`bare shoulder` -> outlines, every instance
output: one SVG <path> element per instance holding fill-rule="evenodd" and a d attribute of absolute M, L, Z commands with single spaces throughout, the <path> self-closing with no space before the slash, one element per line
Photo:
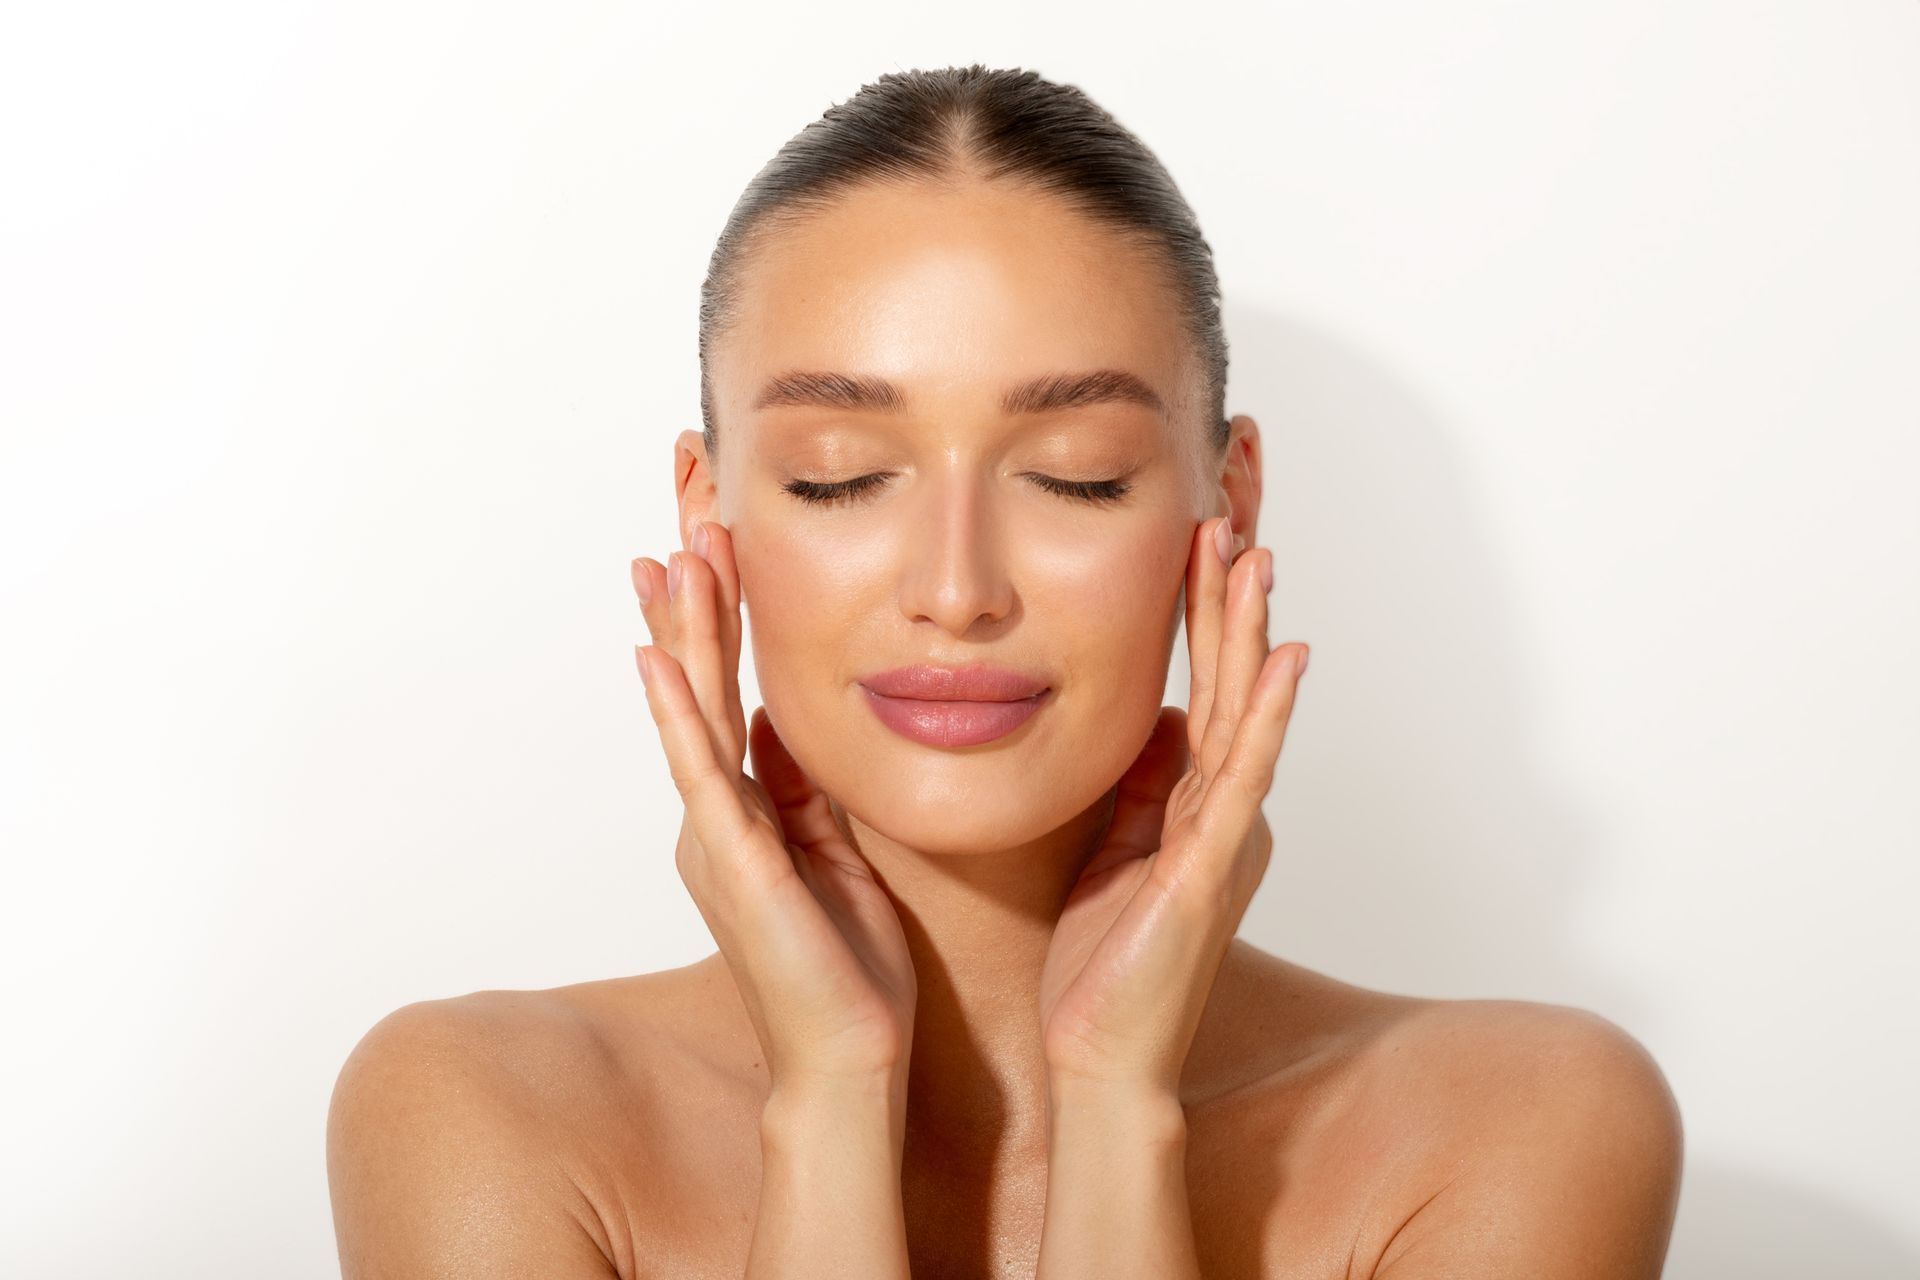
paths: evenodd
<path fill-rule="evenodd" d="M 1679 1106 L 1662 1070 L 1643 1044 L 1613 1021 L 1578 1007 L 1520 1000 L 1416 1000 L 1370 992 L 1356 995 L 1344 1086 L 1340 1132 L 1380 1155 L 1383 1173 L 1355 1254 L 1354 1274 L 1398 1280 L 1516 1273 L 1564 1279 L 1659 1277 L 1677 1204 L 1684 1141 Z"/>
<path fill-rule="evenodd" d="M 1515 1105 L 1555 1100 L 1574 1109 L 1604 1108 L 1662 1126 L 1678 1124 L 1677 1106 L 1661 1069 L 1643 1044 L 1617 1024 L 1596 1013 L 1572 1006 L 1521 1000 L 1420 1000 L 1380 1026 L 1365 1047 L 1368 1069 L 1381 1080 L 1402 1080 L 1411 1071 L 1442 1085 L 1438 1100 L 1476 1122 L 1492 1121 L 1512 1111 Z"/>
<path fill-rule="evenodd" d="M 335 1084 L 327 1121 L 328 1174 L 344 1277 L 432 1274 L 604 1277 L 621 1274 L 619 1231 L 604 1220 L 607 1131 L 643 1147 L 647 1127 L 636 1106 L 630 1064 L 652 1060 L 620 1035 L 647 1041 L 647 976 L 544 990 L 482 992 L 406 1005 L 376 1022 L 349 1054 Z M 613 1003 L 638 1016 L 609 1019 Z"/>
<path fill-rule="evenodd" d="M 1406 1099 L 1411 1122 L 1432 1126 L 1440 1151 L 1453 1158 L 1493 1148 L 1530 1152 L 1536 1168 L 1573 1149 L 1583 1166 L 1660 1182 L 1677 1173 L 1682 1146 L 1679 1107 L 1662 1070 L 1642 1043 L 1608 1018 L 1577 1007 L 1519 1000 L 1442 1000 L 1425 1002 L 1382 1026 L 1365 1047 L 1357 1067 L 1367 1093 Z"/>
<path fill-rule="evenodd" d="M 1677 1203 L 1682 1151 L 1680 1112 L 1664 1074 L 1644 1045 L 1616 1023 L 1585 1009 L 1531 1001 L 1428 999 L 1369 989 L 1302 967 L 1237 940 L 1217 983 L 1209 1035 L 1198 1041 L 1189 1123 L 1196 1229 L 1208 1227 L 1218 1273 L 1296 1277 L 1319 1273 L 1402 1280 L 1521 1274 L 1546 1279 L 1658 1277 Z"/>
<path fill-rule="evenodd" d="M 1652 1136 L 1678 1137 L 1679 1111 L 1664 1074 L 1644 1045 L 1620 1026 L 1597 1013 L 1571 1006 L 1515 999 L 1431 999 L 1369 989 L 1305 968 L 1238 941 L 1221 985 L 1234 984 L 1223 1022 L 1233 1025 L 1231 1052 L 1259 1069 L 1267 1083 L 1298 1078 L 1318 1082 L 1318 1102 L 1355 1120 L 1401 1123 L 1402 1127 L 1542 1123 L 1602 1114 L 1611 1123 L 1628 1119 Z"/>

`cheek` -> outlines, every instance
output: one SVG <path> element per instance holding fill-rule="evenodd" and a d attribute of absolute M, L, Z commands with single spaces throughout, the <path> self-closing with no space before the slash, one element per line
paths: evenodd
<path fill-rule="evenodd" d="M 789 751 L 812 773 L 824 767 L 830 771 L 844 753 L 835 749 L 844 740 L 847 709 L 842 696 L 855 654 L 848 654 L 849 642 L 862 631 L 856 618 L 847 615 L 852 601 L 866 598 L 848 589 L 849 571 L 833 552 L 793 533 L 791 527 L 769 522 L 765 527 L 735 527 L 734 551 L 742 591 L 744 640 L 750 651 L 742 655 L 743 681 L 749 656 L 760 699 Z M 849 779 L 835 775 L 833 781 L 845 786 Z"/>
<path fill-rule="evenodd" d="M 805 662 L 819 653 L 815 646 L 820 636 L 844 632 L 844 620 L 833 615 L 832 602 L 848 598 L 849 569 L 833 549 L 814 545 L 785 526 L 773 525 L 735 530 L 734 549 L 744 608 L 750 616 L 756 654 L 764 642 L 768 658 Z"/>
<path fill-rule="evenodd" d="M 1034 604 L 1041 630 L 1057 639 L 1068 662 L 1069 697 L 1062 703 L 1064 734 L 1048 746 L 1051 780 L 1067 810 L 1088 802 L 1124 773 L 1148 738 L 1166 700 L 1168 675 L 1181 617 L 1192 527 L 1171 519 L 1132 529 L 1115 528 L 1113 539 L 1080 553 L 1073 563 L 1056 565 L 1059 576 L 1049 578 L 1045 597 Z"/>
<path fill-rule="evenodd" d="M 1131 764 L 1158 717 L 1177 626 L 1191 530 L 1172 519 L 1115 527 L 1102 539 L 1032 539 L 1010 568 L 1023 584 L 1024 614 L 1009 643 L 1023 653 L 1042 654 L 1058 668 L 1070 693 L 1024 755 L 966 758 L 933 756 L 898 744 L 845 695 L 864 655 L 900 636 L 906 620 L 884 614 L 897 567 L 881 539 L 867 538 L 829 545 L 780 527 L 738 531 L 734 550 L 751 619 L 747 628 L 761 699 L 787 746 L 813 780 L 865 821 L 903 840 L 930 848 L 1036 837 L 1095 801 Z M 941 815 L 937 829 L 923 829 L 934 811 Z"/>
<path fill-rule="evenodd" d="M 1045 595 L 1034 603 L 1035 613 L 1045 615 L 1047 630 L 1082 637 L 1075 647 L 1087 658 L 1095 659 L 1117 684 L 1144 680 L 1161 689 L 1183 598 L 1190 532 L 1172 523 L 1114 530 L 1112 537 L 1052 555 Z"/>
<path fill-rule="evenodd" d="M 835 621 L 830 612 L 836 601 L 868 600 L 888 569 L 888 539 L 877 537 L 871 525 L 854 521 L 783 521 L 772 519 L 735 528 L 734 546 L 744 603 L 758 616 L 780 617 L 802 622 L 811 617 L 828 630 Z"/>

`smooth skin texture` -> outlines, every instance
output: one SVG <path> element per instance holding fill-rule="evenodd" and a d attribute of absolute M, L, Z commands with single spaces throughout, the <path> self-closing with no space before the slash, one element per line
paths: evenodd
<path fill-rule="evenodd" d="M 673 450 L 683 552 L 632 566 L 648 630 L 646 698 L 683 801 L 675 861 L 720 950 L 684 968 L 540 991 L 492 991 L 407 1006 L 372 1028 L 343 1068 L 329 1119 L 329 1171 L 345 1276 L 914 1276 L 1656 1277 L 1677 1201 L 1682 1141 L 1677 1106 L 1657 1066 L 1633 1038 L 1593 1013 L 1518 1000 L 1434 1001 L 1366 990 L 1296 966 L 1232 937 L 1273 851 L 1260 811 L 1299 691 L 1297 642 L 1269 648 L 1257 424 L 1239 415 L 1224 454 L 1204 447 L 1197 372 L 1157 265 L 1138 248 L 1043 195 L 998 184 L 869 186 L 770 240 L 752 266 L 739 322 L 713 352 L 720 456 L 686 430 Z M 942 751 L 895 736 L 863 705 L 859 676 L 903 663 L 977 660 L 1044 672 L 1055 692 L 1037 715 L 996 743 Z M 1100 369 L 1131 373 L 1159 399 L 1006 403 L 1016 385 Z M 1159 704 L 1181 618 L 1195 678 L 1185 711 Z M 745 716 L 733 672 L 749 637 L 765 706 Z M 1111 502 L 1071 495 L 1057 481 L 1125 483 Z M 809 504 L 800 494 L 852 481 L 838 501 Z M 1365 927 L 1365 902 L 1329 904 Z"/>

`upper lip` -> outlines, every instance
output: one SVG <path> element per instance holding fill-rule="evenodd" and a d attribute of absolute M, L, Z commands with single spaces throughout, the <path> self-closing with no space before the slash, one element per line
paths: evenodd
<path fill-rule="evenodd" d="M 1046 679 L 1008 668 L 986 664 L 950 666 L 920 664 L 901 667 L 865 676 L 860 682 L 875 693 L 890 697 L 935 701 L 1017 701 L 1038 695 L 1050 687 Z"/>

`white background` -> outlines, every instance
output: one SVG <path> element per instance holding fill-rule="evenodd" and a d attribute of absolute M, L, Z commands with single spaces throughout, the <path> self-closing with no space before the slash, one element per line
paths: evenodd
<path fill-rule="evenodd" d="M 38 6 L 0 32 L 0 548 L 0 971 L 5 975 L 0 1271 L 10 1276 L 319 1277 L 335 1273 L 322 1129 L 333 1076 L 358 1036 L 396 1005 L 488 987 L 536 988 L 687 963 L 712 946 L 672 867 L 673 795 L 631 658 L 643 634 L 626 562 L 673 549 L 671 442 L 698 422 L 694 306 L 713 240 L 745 181 L 794 131 L 883 71 L 984 60 L 1080 85 L 1155 148 L 1201 216 L 1224 282 L 1233 361 L 1228 410 L 1257 417 L 1268 445 L 1261 541 L 1278 553 L 1274 640 L 1307 639 L 1315 655 L 1269 807 L 1279 844 L 1243 936 L 1348 981 L 1426 995 L 1523 997 L 1597 1009 L 1651 1048 L 1681 1099 L 1689 1150 L 1669 1276 L 1878 1280 L 1920 1275 L 1914 908 L 1920 721 L 1920 4 L 1610 3 L 905 7 L 321 4 Z"/>

